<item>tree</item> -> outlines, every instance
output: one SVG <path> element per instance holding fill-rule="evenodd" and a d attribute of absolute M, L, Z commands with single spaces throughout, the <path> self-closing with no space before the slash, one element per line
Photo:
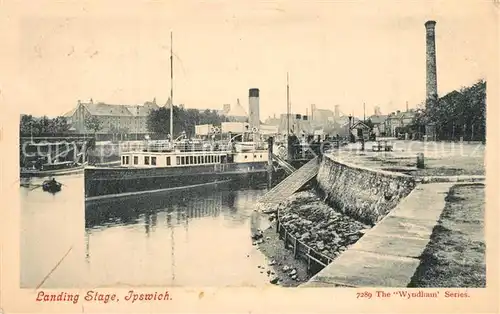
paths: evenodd
<path fill-rule="evenodd" d="M 425 130 L 426 118 L 425 111 L 421 109 L 418 109 L 415 113 L 415 114 L 411 122 L 407 126 L 407 132 L 412 135 L 413 139 L 421 139 Z"/>
<path fill-rule="evenodd" d="M 102 129 L 102 122 L 95 116 L 87 116 L 85 119 L 85 127 L 88 129 L 93 131 L 95 136 L 98 131 Z"/>
<path fill-rule="evenodd" d="M 50 120 L 47 116 L 43 116 L 42 118 L 38 120 L 37 124 L 38 124 L 39 133 L 43 134 L 50 133 L 51 133 L 51 118 Z"/>
<path fill-rule="evenodd" d="M 445 140 L 454 140 L 460 137 L 465 139 L 484 140 L 486 136 L 486 121 L 485 117 L 486 109 L 486 81 L 480 80 L 471 86 L 467 87 L 463 87 L 458 91 L 453 91 L 438 99 L 434 99 L 428 102 L 425 110 L 420 110 L 413 120 L 410 131 L 419 130 L 418 133 L 422 133 L 423 126 L 429 123 L 434 123 L 436 126 L 436 132 L 437 138 Z"/>
<path fill-rule="evenodd" d="M 62 116 L 58 116 L 52 120 L 53 126 L 54 124 L 55 133 L 65 133 L 69 132 L 70 126 L 68 123 L 66 118 Z"/>
<path fill-rule="evenodd" d="M 65 117 L 59 116 L 55 118 L 51 119 L 45 116 L 40 118 L 36 118 L 31 115 L 21 115 L 20 124 L 20 134 L 23 136 L 27 136 L 33 134 L 33 136 L 45 135 L 50 134 L 55 134 L 68 133 L 70 128 L 70 127 Z"/>
<path fill-rule="evenodd" d="M 32 133 L 32 127 L 33 127 L 35 122 L 33 116 L 31 115 L 21 115 L 20 124 L 20 134 L 23 135 L 28 135 Z"/>
<path fill-rule="evenodd" d="M 185 131 L 187 136 L 190 137 L 194 135 L 195 131 L 195 125 L 206 124 L 220 125 L 221 122 L 227 121 L 226 117 L 219 115 L 215 110 L 211 111 L 208 109 L 202 112 L 196 109 L 186 109 L 175 106 L 173 108 L 174 118 L 173 116 L 174 123 L 173 134 L 174 138 L 178 136 L 181 132 Z M 149 132 L 156 134 L 165 136 L 170 133 L 170 109 L 162 107 L 151 111 L 147 119 L 147 128 Z"/>
<path fill-rule="evenodd" d="M 152 110 L 148 116 L 146 123 L 148 131 L 155 134 L 160 134 L 165 135 L 169 133 L 170 117 L 170 110 L 166 108 L 162 107 L 156 110 Z M 174 106 L 174 117 L 177 107 Z"/>

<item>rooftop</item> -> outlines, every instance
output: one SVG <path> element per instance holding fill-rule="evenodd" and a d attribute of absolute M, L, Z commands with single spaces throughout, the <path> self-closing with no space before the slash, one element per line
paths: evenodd
<path fill-rule="evenodd" d="M 91 99 L 90 102 L 84 103 L 78 103 L 85 107 L 91 115 L 98 116 L 113 116 L 120 117 L 147 116 L 151 110 L 157 109 L 159 108 L 155 100 L 151 101 L 148 101 L 143 104 L 130 105 L 110 104 L 104 103 L 102 102 L 94 103 Z M 67 117 L 72 116 L 78 107 L 76 107 L 63 115 Z"/>
<path fill-rule="evenodd" d="M 239 99 L 237 99 L 237 101 L 236 105 L 230 105 L 229 111 L 228 112 L 224 112 L 223 114 L 229 117 L 247 117 L 248 115 L 244 108 L 241 105 Z"/>

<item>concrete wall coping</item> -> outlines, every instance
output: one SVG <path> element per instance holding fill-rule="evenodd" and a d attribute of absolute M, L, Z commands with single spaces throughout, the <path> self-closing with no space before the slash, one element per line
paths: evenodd
<path fill-rule="evenodd" d="M 486 180 L 486 176 L 476 175 L 462 175 L 460 176 L 416 176 L 415 178 L 416 182 L 424 184 L 429 183 L 436 183 L 443 182 L 441 183 L 450 182 L 473 182 L 484 181 Z"/>
<path fill-rule="evenodd" d="M 397 173 L 379 169 L 370 168 L 359 165 L 352 163 L 346 162 L 346 161 L 339 158 L 336 158 L 331 155 L 325 155 L 323 156 L 329 159 L 333 162 L 353 169 L 364 171 L 393 178 L 399 178 L 412 179 L 416 177 L 414 176 L 408 175 L 400 173 Z"/>
<path fill-rule="evenodd" d="M 334 156 L 330 155 L 323 155 L 327 158 L 333 162 L 350 168 L 369 172 L 379 174 L 390 177 L 395 178 L 413 178 L 416 182 L 420 183 L 457 182 L 481 181 L 485 181 L 486 176 L 482 175 L 470 175 L 448 176 L 416 176 L 399 173 L 378 169 L 366 167 L 356 164 L 348 162 L 339 158 L 335 158 Z"/>

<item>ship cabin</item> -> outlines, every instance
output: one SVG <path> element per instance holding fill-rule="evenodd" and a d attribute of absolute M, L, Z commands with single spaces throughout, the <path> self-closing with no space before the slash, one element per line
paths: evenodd
<path fill-rule="evenodd" d="M 207 165 L 233 163 L 267 162 L 268 158 L 268 153 L 264 150 L 250 152 L 234 153 L 230 151 L 175 152 L 170 153 L 154 152 L 149 152 L 139 151 L 126 153 L 121 155 L 121 167 L 134 168 L 141 167 L 145 168 L 160 167 L 185 167 L 201 165 Z"/>
<path fill-rule="evenodd" d="M 149 152 L 130 152 L 121 156 L 121 165 L 124 167 L 174 167 L 187 166 L 202 165 L 226 163 L 229 151 L 208 151 L 206 152 L 179 152 L 171 153 Z"/>

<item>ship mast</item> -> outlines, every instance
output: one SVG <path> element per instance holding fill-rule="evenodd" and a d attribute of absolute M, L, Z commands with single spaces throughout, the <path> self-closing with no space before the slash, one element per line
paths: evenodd
<path fill-rule="evenodd" d="M 289 93 L 289 75 L 287 71 L 287 138 L 288 140 L 290 129 L 289 123 L 290 121 L 290 110 Z"/>
<path fill-rule="evenodd" d="M 173 39 L 172 32 L 171 32 L 170 57 L 170 69 L 171 79 L 170 100 L 170 139 L 172 146 L 173 144 L 174 135 L 173 132 L 173 108 L 174 104 L 173 93 L 173 47 L 172 49 Z"/>

